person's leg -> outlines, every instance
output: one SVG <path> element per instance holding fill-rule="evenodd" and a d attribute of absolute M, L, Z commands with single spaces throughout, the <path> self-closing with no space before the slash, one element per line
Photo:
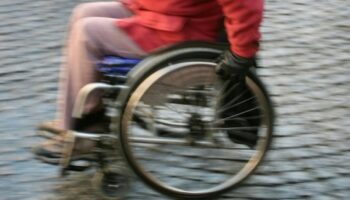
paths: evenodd
<path fill-rule="evenodd" d="M 121 30 L 116 25 L 116 19 L 96 17 L 82 18 L 74 24 L 71 30 L 67 52 L 67 61 L 65 69 L 65 77 L 61 90 L 62 94 L 61 99 L 64 104 L 60 104 L 59 110 L 61 111 L 60 119 L 62 119 L 61 127 L 64 129 L 70 129 L 72 109 L 79 90 L 88 83 L 97 82 L 99 78 L 95 68 L 96 64 L 106 55 L 117 55 L 125 57 L 140 57 L 145 55 L 146 53 Z M 94 95 L 93 98 L 90 98 L 86 105 L 85 113 L 89 113 L 97 106 L 99 97 L 98 95 Z"/>
<path fill-rule="evenodd" d="M 75 23 L 81 19 L 89 17 L 96 17 L 121 18 L 125 18 L 133 15 L 133 13 L 120 2 L 114 1 L 116 2 L 98 2 L 84 3 L 79 5 L 75 7 L 70 18 L 68 36 L 65 47 L 63 51 L 63 55 L 67 55 L 67 49 L 69 49 L 69 41 L 72 37 L 71 30 Z M 38 133 L 43 136 L 49 136 L 51 133 L 55 134 L 59 134 L 64 128 L 61 121 L 62 112 L 61 108 L 65 108 L 65 102 L 61 99 L 66 99 L 64 96 L 66 92 L 64 92 L 66 83 L 67 71 L 66 73 L 67 64 L 64 62 L 61 67 L 60 78 L 60 85 L 58 101 L 57 100 L 58 108 L 58 112 L 55 120 L 47 121 L 42 123 L 37 127 L 39 131 Z M 50 134 L 46 134 L 48 131 Z"/>
<path fill-rule="evenodd" d="M 116 18 L 123 18 L 131 16 L 133 14 L 120 3 L 116 2 L 109 2 L 105 3 L 89 3 L 80 5 L 75 9 L 71 19 L 69 35 L 64 53 L 66 60 L 61 68 L 59 98 L 58 109 L 59 113 L 57 122 L 52 125 L 44 126 L 44 130 L 57 132 L 58 136 L 33 148 L 34 154 L 43 161 L 55 164 L 59 162 L 61 156 L 62 142 L 65 138 L 66 130 L 70 129 L 72 109 L 78 91 L 85 85 L 92 82 L 98 81 L 98 75 L 95 69 L 95 64 L 105 55 L 118 55 L 128 57 L 139 57 L 145 55 L 145 52 L 138 47 L 125 33 L 116 26 Z M 76 148 L 81 152 L 85 149 L 91 149 L 92 145 L 89 141 L 81 141 L 76 144 Z M 85 113 L 90 113 L 98 103 L 98 97 L 89 100 L 86 108 Z"/>
<path fill-rule="evenodd" d="M 116 25 L 116 19 L 111 18 L 89 17 L 77 21 L 72 28 L 71 32 L 71 36 L 69 40 L 69 47 L 67 50 L 67 61 L 65 65 L 65 76 L 61 83 L 61 99 L 62 103 L 59 105 L 60 117 L 59 115 L 60 128 L 69 131 L 72 119 L 71 115 L 75 100 L 80 89 L 84 86 L 89 83 L 98 81 L 98 74 L 95 68 L 96 63 L 106 55 L 117 55 L 127 57 L 143 57 L 146 53 L 138 47 L 138 45 L 134 42 L 120 29 Z M 58 136 L 34 148 L 33 151 L 36 156 L 43 161 L 53 164 L 57 164 L 61 156 L 62 143 L 65 139 L 66 131 L 62 131 Z M 76 143 L 76 147 L 74 150 L 74 155 L 78 156 L 78 153 L 85 152 L 89 152 L 95 144 L 88 141 L 82 140 Z M 85 113 L 90 113 L 99 103 L 100 97 L 94 95 L 87 103 Z"/>
<path fill-rule="evenodd" d="M 132 16 L 133 14 L 129 9 L 125 7 L 122 3 L 116 1 L 114 2 L 98 2 L 84 3 L 79 5 L 75 7 L 70 18 L 70 27 L 76 22 L 80 20 L 81 19 L 89 17 L 97 17 L 118 18 L 124 18 Z"/>
<path fill-rule="evenodd" d="M 110 31 L 103 31 L 104 33 L 92 33 L 98 27 L 89 28 L 89 36 L 83 36 L 85 33 L 81 20 L 92 17 L 125 18 L 131 16 L 132 12 L 119 2 L 97 2 L 93 3 L 85 3 L 77 6 L 74 10 L 70 20 L 70 28 L 65 51 L 66 61 L 61 67 L 59 95 L 58 100 L 58 129 L 70 129 L 70 118 L 77 91 L 85 84 L 98 79 L 97 74 L 94 70 L 94 65 L 102 56 L 93 55 L 96 51 L 92 52 L 88 61 L 87 60 L 77 61 L 78 59 L 87 59 L 78 55 L 78 54 L 85 55 L 88 53 L 79 51 L 89 51 L 85 49 L 87 45 L 81 45 L 82 41 L 77 40 L 82 40 L 81 37 L 85 37 L 87 41 L 92 40 L 96 40 L 95 38 L 100 37 L 106 44 L 114 44 L 115 40 L 125 41 L 126 43 L 131 42 L 131 39 L 120 37 L 118 31 L 114 33 Z M 110 47 L 112 50 L 110 55 L 118 55 L 119 51 L 124 47 L 119 45 Z M 94 100 L 88 101 L 87 108 L 88 113 L 96 104 Z M 117 29 L 116 25 L 111 23 L 108 29 Z M 75 77 L 77 73 L 83 73 L 82 77 Z M 85 65 L 84 70 L 80 69 L 81 65 Z M 118 52 L 114 52 L 113 49 L 119 49 Z M 93 56 L 94 63 L 90 62 Z M 106 27 L 99 27 L 103 30 Z M 133 57 L 138 55 L 129 55 Z M 136 46 L 137 52 L 139 49 Z M 80 65 L 75 63 L 80 62 Z M 127 48 L 126 51 L 130 51 Z"/>

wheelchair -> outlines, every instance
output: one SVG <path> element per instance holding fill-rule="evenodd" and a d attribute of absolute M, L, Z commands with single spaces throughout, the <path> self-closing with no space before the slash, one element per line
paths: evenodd
<path fill-rule="evenodd" d="M 174 198 L 183 199 L 203 199 L 214 198 L 236 187 L 252 173 L 262 161 L 268 149 L 272 139 L 274 120 L 273 107 L 267 91 L 260 79 L 256 75 L 254 69 L 250 70 L 245 79 L 246 89 L 232 98 L 234 106 L 249 105 L 228 117 L 219 118 L 217 114 L 218 109 L 218 94 L 220 90 L 215 69 L 217 59 L 228 46 L 224 44 L 219 44 L 199 42 L 187 42 L 163 49 L 143 59 L 134 59 L 115 57 L 106 57 L 99 65 L 98 70 L 103 73 L 104 77 L 101 82 L 88 84 L 80 90 L 73 112 L 73 117 L 78 119 L 83 117 L 83 109 L 86 100 L 93 91 L 100 90 L 104 91 L 103 103 L 106 110 L 105 114 L 110 120 L 110 132 L 101 134 L 87 133 L 71 130 L 72 138 L 86 138 L 97 141 L 96 154 L 98 158 L 95 162 L 98 169 L 94 179 L 95 186 L 106 199 L 119 199 L 127 189 L 128 177 L 134 174 L 155 190 Z M 228 131 L 243 134 L 252 129 L 257 133 L 257 141 L 255 146 L 251 147 L 235 141 L 229 136 Z M 70 158 L 74 145 L 74 141 L 64 149 L 64 157 L 61 162 L 62 174 L 66 174 L 70 170 L 84 170 L 85 166 L 74 165 Z M 117 160 L 122 169 L 117 172 L 126 183 L 113 188 L 113 171 L 104 167 L 112 160 Z M 251 125 L 240 122 L 244 119 L 258 119 L 258 124 Z M 224 120 L 232 120 L 232 127 L 222 126 Z"/>

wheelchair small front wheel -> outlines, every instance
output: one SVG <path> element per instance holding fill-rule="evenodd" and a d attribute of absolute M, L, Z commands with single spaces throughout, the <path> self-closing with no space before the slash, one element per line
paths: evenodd
<path fill-rule="evenodd" d="M 97 171 L 91 181 L 92 181 L 92 186 L 96 195 L 101 199 L 106 200 L 116 200 L 123 199 L 127 193 L 129 189 L 129 180 L 127 176 L 119 175 L 121 174 L 109 173 L 105 173 L 101 171 Z"/>

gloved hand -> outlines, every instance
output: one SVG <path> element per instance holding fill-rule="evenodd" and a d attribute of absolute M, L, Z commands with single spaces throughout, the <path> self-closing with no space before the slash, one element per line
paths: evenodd
<path fill-rule="evenodd" d="M 226 51 L 219 57 L 218 61 L 218 65 L 217 65 L 215 70 L 217 75 L 223 80 L 232 79 L 236 80 L 243 81 L 250 67 L 255 66 L 255 58 L 249 58 L 251 59 L 241 57 L 237 55 L 236 55 L 230 51 Z"/>
<path fill-rule="evenodd" d="M 259 110 L 253 109 L 258 105 L 256 105 L 254 96 L 246 85 L 245 78 L 250 68 L 255 66 L 255 59 L 253 58 L 249 59 L 240 57 L 229 51 L 226 51 L 218 60 L 218 64 L 215 70 L 218 77 L 218 87 L 219 85 L 217 116 L 219 120 L 217 121 L 222 121 L 225 130 L 230 140 L 235 143 L 244 144 L 252 148 L 256 145 L 258 138 L 257 129 L 251 129 L 247 130 L 243 127 L 257 127 L 260 123 L 260 118 L 255 117 L 260 115 Z"/>

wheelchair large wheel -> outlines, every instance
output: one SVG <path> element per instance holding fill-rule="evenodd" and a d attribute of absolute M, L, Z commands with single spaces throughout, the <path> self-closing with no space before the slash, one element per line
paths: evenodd
<path fill-rule="evenodd" d="M 230 117 L 222 118 L 217 117 L 219 92 L 216 74 L 214 72 L 215 65 L 214 58 L 220 52 L 211 52 L 212 57 L 196 55 L 190 59 L 186 58 L 160 64 L 154 69 L 139 75 L 138 80 L 128 85 L 129 89 L 121 101 L 123 108 L 119 123 L 120 139 L 126 159 L 139 177 L 151 186 L 161 192 L 171 196 L 184 199 L 188 198 L 201 199 L 216 196 L 236 186 L 251 174 L 261 162 L 269 146 L 272 137 L 273 125 L 273 113 L 271 104 L 266 92 L 261 83 L 253 73 L 246 77 L 247 91 L 236 95 L 244 97 L 243 93 L 249 93 L 249 98 L 237 98 L 236 106 L 244 103 L 251 106 L 244 106 L 244 110 L 234 113 Z M 255 130 L 257 137 L 257 142 L 254 147 L 246 145 L 233 139 L 229 131 L 245 135 L 246 130 Z M 243 118 L 258 119 L 259 123 L 254 125 L 237 123 L 229 127 L 222 125 L 222 121 L 236 119 L 239 123 Z"/>

